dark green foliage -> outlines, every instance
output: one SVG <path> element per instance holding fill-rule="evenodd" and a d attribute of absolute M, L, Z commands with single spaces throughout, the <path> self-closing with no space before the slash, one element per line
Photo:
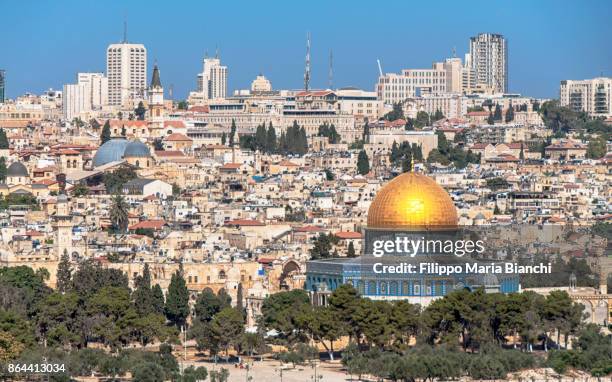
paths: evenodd
<path fill-rule="evenodd" d="M 505 115 L 505 119 L 504 119 L 506 123 L 512 122 L 514 119 L 514 109 L 512 105 L 512 103 L 510 103 Z"/>
<path fill-rule="evenodd" d="M 101 140 L 100 145 L 102 145 L 111 139 L 110 121 L 108 120 L 107 120 L 104 125 L 102 130 L 100 138 Z"/>
<path fill-rule="evenodd" d="M 9 147 L 9 142 L 6 133 L 3 128 L 0 128 L 0 149 L 8 149 Z"/>
<path fill-rule="evenodd" d="M 177 271 L 172 275 L 166 298 L 165 313 L 168 320 L 178 327 L 179 327 L 185 324 L 186 319 L 190 312 L 188 303 L 189 298 L 189 294 L 184 277 L 183 277 L 182 273 Z"/>
<path fill-rule="evenodd" d="M 140 101 L 137 107 L 134 111 L 134 113 L 136 116 L 138 120 L 144 120 L 145 118 L 146 108 L 144 107 L 144 103 L 141 101 Z"/>
<path fill-rule="evenodd" d="M 476 155 L 470 150 L 466 151 L 457 146 L 453 146 L 446 138 L 443 132 L 439 131 L 437 132 L 438 138 L 438 147 L 430 152 L 427 159 L 427 162 L 432 163 L 439 163 L 446 166 L 452 162 L 457 168 L 465 168 L 470 163 L 480 163 L 480 155 Z"/>
<path fill-rule="evenodd" d="M 368 156 L 365 150 L 361 150 L 358 155 L 357 164 L 357 172 L 362 175 L 367 175 L 370 171 L 370 165 Z"/>
<path fill-rule="evenodd" d="M 4 157 L 0 157 L 0 182 L 5 182 L 6 180 L 7 171 L 6 158 Z"/>
<path fill-rule="evenodd" d="M 129 166 L 125 166 L 119 168 L 112 172 L 104 174 L 103 180 L 106 190 L 108 194 L 115 194 L 121 192 L 124 184 L 130 180 L 137 178 L 137 174 L 135 170 Z"/>
<path fill-rule="evenodd" d="M 423 111 L 419 111 L 417 114 L 416 118 L 413 122 L 413 124 L 414 128 L 419 129 L 420 129 L 426 126 L 430 125 L 430 118 L 427 112 Z"/>
<path fill-rule="evenodd" d="M 393 110 L 389 112 L 383 116 L 384 119 L 390 121 L 394 121 L 398 119 L 405 119 L 403 110 L 403 106 L 401 102 L 399 102 L 393 104 Z"/>
<path fill-rule="evenodd" d="M 234 119 L 232 119 L 232 122 L 229 137 L 229 147 L 234 146 L 234 144 L 236 141 L 236 131 L 237 129 L 236 124 Z"/>
<path fill-rule="evenodd" d="M 328 138 L 328 142 L 332 144 L 335 144 L 340 142 L 340 136 L 337 132 L 335 127 L 334 124 L 329 124 L 326 122 L 318 127 L 318 136 L 322 137 L 326 137 Z"/>
<path fill-rule="evenodd" d="M 353 242 L 350 242 L 348 246 L 347 255 L 347 257 L 352 258 L 352 257 L 356 257 L 356 254 Z"/>
<path fill-rule="evenodd" d="M 278 145 L 278 149 L 281 154 L 288 155 L 305 155 L 308 151 L 308 142 L 306 133 L 304 128 L 299 126 L 295 120 L 293 125 L 287 128 L 286 132 L 280 134 Z"/>
<path fill-rule="evenodd" d="M 434 122 L 445 118 L 445 117 L 441 110 L 437 108 L 434 114 L 431 119 Z"/>
<path fill-rule="evenodd" d="M 504 178 L 497 177 L 495 178 L 490 178 L 486 179 L 486 183 L 487 187 L 494 191 L 500 190 L 503 189 L 507 189 L 511 186 L 510 185 Z"/>
<path fill-rule="evenodd" d="M 335 235 L 322 233 L 314 241 L 313 246 L 310 250 L 310 255 L 312 259 L 328 258 L 332 256 L 331 250 L 333 246 L 337 244 L 340 240 Z"/>
<path fill-rule="evenodd" d="M 72 270 L 69 257 L 67 250 L 64 250 L 59 263 L 58 266 L 56 278 L 56 287 L 58 291 L 62 293 L 68 291 L 71 286 L 71 282 Z"/>

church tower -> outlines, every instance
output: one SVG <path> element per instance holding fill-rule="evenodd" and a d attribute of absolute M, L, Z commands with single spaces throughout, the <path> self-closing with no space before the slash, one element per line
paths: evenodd
<path fill-rule="evenodd" d="M 60 194 L 57 198 L 56 213 L 53 217 L 53 225 L 55 229 L 55 241 L 54 239 L 55 254 L 59 260 L 65 251 L 71 256 L 72 246 L 72 230 L 73 226 L 72 221 L 72 216 L 70 215 L 69 208 L 68 199 L 65 194 Z"/>
<path fill-rule="evenodd" d="M 150 116 L 153 118 L 158 118 L 162 117 L 164 108 L 164 91 L 161 82 L 159 70 L 156 63 L 153 70 L 152 78 L 148 93 L 149 97 L 149 106 Z"/>

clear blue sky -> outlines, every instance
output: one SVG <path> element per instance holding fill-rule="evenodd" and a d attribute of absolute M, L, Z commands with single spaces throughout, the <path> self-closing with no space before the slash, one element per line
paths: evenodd
<path fill-rule="evenodd" d="M 28 91 L 40 92 L 50 87 L 58 89 L 65 83 L 73 82 L 77 71 L 105 71 L 105 51 L 107 44 L 122 40 L 124 18 L 128 19 L 128 40 L 145 44 L 148 50 L 149 72 L 157 59 L 165 89 L 173 83 L 176 99 L 184 97 L 194 88 L 205 50 L 212 54 L 219 45 L 222 62 L 229 67 L 229 89 L 248 88 L 252 79 L 261 72 L 271 80 L 274 88 L 300 88 L 303 82 L 306 31 L 310 31 L 312 36 L 312 87 L 327 87 L 329 49 L 334 49 L 334 86 L 355 86 L 373 90 L 378 74 L 376 59 L 381 58 L 384 72 L 396 72 L 403 68 L 429 67 L 432 62 L 450 56 L 453 46 L 461 58 L 467 50 L 469 37 L 480 32 L 504 33 L 509 42 L 509 90 L 531 96 L 556 97 L 560 79 L 581 79 L 601 75 L 612 76 L 612 1 L 602 0 L 570 1 L 519 0 L 511 1 L 379 1 L 159 1 L 123 0 L 26 1 L 12 0 L 1 4 L 0 68 L 7 70 L 7 93 L 10 98 Z"/>

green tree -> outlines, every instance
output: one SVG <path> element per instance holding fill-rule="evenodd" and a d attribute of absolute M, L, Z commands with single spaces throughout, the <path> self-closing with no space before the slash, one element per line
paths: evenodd
<path fill-rule="evenodd" d="M 363 142 L 367 142 L 369 141 L 370 131 L 369 123 L 367 119 L 366 119 L 364 124 L 362 136 L 362 140 Z"/>
<path fill-rule="evenodd" d="M 332 234 L 328 234 L 322 233 L 314 240 L 313 245 L 309 252 L 312 259 L 328 258 L 332 256 L 331 251 L 334 245 L 338 243 L 339 240 L 338 237 Z"/>
<path fill-rule="evenodd" d="M 183 100 L 182 100 L 178 102 L 177 107 L 180 110 L 188 110 L 188 105 L 187 101 Z"/>
<path fill-rule="evenodd" d="M 236 126 L 235 119 L 232 119 L 231 130 L 230 129 L 229 142 L 229 146 L 232 147 L 233 147 L 235 142 L 236 136 L 236 132 L 237 128 Z"/>
<path fill-rule="evenodd" d="M 8 149 L 9 147 L 9 143 L 8 138 L 4 129 L 2 128 L 0 128 L 0 149 Z"/>
<path fill-rule="evenodd" d="M 430 124 L 430 118 L 427 112 L 423 111 L 419 111 L 414 122 L 414 126 L 415 128 L 420 129 Z"/>
<path fill-rule="evenodd" d="M 165 313 L 168 320 L 178 327 L 180 327 L 185 324 L 186 320 L 190 312 L 188 303 L 189 295 L 185 280 L 181 272 L 177 271 L 172 275 L 166 298 Z"/>
<path fill-rule="evenodd" d="M 493 117 L 494 121 L 502 121 L 502 110 L 500 105 L 498 104 L 497 103 L 494 110 Z"/>
<path fill-rule="evenodd" d="M 401 102 L 399 102 L 393 104 L 393 110 L 389 112 L 383 116 L 384 119 L 390 121 L 394 121 L 400 119 L 404 119 L 405 117 L 404 118 L 403 106 Z"/>
<path fill-rule="evenodd" d="M 140 101 L 137 107 L 134 111 L 134 113 L 137 117 L 138 120 L 144 120 L 145 118 L 146 108 L 144 107 L 144 103 L 141 101 Z"/>
<path fill-rule="evenodd" d="M 88 195 L 90 190 L 88 189 L 90 188 L 83 184 L 78 183 L 80 184 L 76 184 L 72 190 L 72 194 L 77 197 L 80 197 Z"/>
<path fill-rule="evenodd" d="M 275 153 L 277 150 L 277 141 L 276 132 L 271 122 L 270 121 L 266 134 L 265 147 L 265 151 L 268 153 Z"/>
<path fill-rule="evenodd" d="M 58 264 L 56 279 L 57 279 L 56 284 L 57 289 L 60 293 L 64 293 L 68 291 L 71 286 L 71 282 L 72 270 L 68 253 L 69 252 L 65 249 Z"/>
<path fill-rule="evenodd" d="M 110 121 L 108 120 L 107 119 L 102 129 L 101 136 L 101 142 L 100 144 L 102 145 L 111 139 L 111 136 Z"/>
<path fill-rule="evenodd" d="M 145 263 L 142 274 L 136 277 L 134 281 L 135 289 L 133 295 L 134 304 L 136 311 L 140 316 L 144 316 L 149 313 L 155 313 L 153 302 L 153 292 L 151 288 L 151 276 L 148 263 Z"/>
<path fill-rule="evenodd" d="M 227 136 L 225 132 L 223 132 L 222 135 L 221 139 L 221 143 L 222 145 L 226 145 L 227 140 Z"/>
<path fill-rule="evenodd" d="M 109 215 L 114 232 L 126 232 L 128 228 L 128 212 L 129 208 L 122 195 L 116 193 L 112 198 L 110 210 Z"/>
<path fill-rule="evenodd" d="M 356 257 L 356 254 L 353 242 L 350 242 L 348 246 L 347 255 L 347 257 L 351 258 Z"/>
<path fill-rule="evenodd" d="M 157 313 L 163 314 L 164 313 L 165 303 L 163 292 L 159 284 L 156 284 L 156 285 L 152 287 L 152 310 Z"/>
<path fill-rule="evenodd" d="M 216 314 L 220 312 L 223 309 L 230 306 L 226 304 L 226 301 L 222 301 L 210 288 L 205 288 L 198 296 L 194 308 L 195 315 L 197 320 L 204 322 L 210 322 Z"/>
<path fill-rule="evenodd" d="M 359 174 L 364 175 L 368 174 L 370 171 L 370 165 L 368 156 L 365 150 L 361 150 L 358 155 L 357 164 L 357 170 Z"/>
<path fill-rule="evenodd" d="M 487 124 L 490 125 L 494 125 L 495 121 L 495 119 L 492 113 L 490 112 L 489 111 L 489 115 L 487 119 Z"/>
<path fill-rule="evenodd" d="M 446 118 L 440 109 L 436 109 L 436 110 L 432 118 L 432 121 L 436 121 Z"/>
<path fill-rule="evenodd" d="M 587 148 L 586 157 L 593 159 L 600 159 L 606 154 L 607 150 L 607 140 L 602 136 L 596 138 L 591 135 Z"/>
<path fill-rule="evenodd" d="M 5 182 L 6 180 L 7 173 L 6 158 L 4 157 L 0 157 L 0 182 Z"/>
<path fill-rule="evenodd" d="M 229 356 L 229 348 L 233 347 L 237 348 L 244 332 L 244 319 L 242 313 L 237 308 L 227 307 L 216 314 L 211 322 L 212 331 L 219 334 L 219 346 L 225 350 L 226 356 Z"/>

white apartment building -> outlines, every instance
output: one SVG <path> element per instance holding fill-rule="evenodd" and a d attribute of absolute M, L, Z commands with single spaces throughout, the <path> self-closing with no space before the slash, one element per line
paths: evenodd
<path fill-rule="evenodd" d="M 337 110 L 342 114 L 349 114 L 354 115 L 356 119 L 375 121 L 384 114 L 384 106 L 382 101 L 377 98 L 376 92 L 371 92 L 353 88 L 342 88 L 335 91 L 337 98 Z"/>
<path fill-rule="evenodd" d="M 89 102 L 93 110 L 98 110 L 108 104 L 108 78 L 102 73 L 77 73 L 77 84 L 88 86 L 89 92 Z"/>
<path fill-rule="evenodd" d="M 205 58 L 203 62 L 203 72 L 198 75 L 198 92 L 202 94 L 204 99 L 221 99 L 226 97 L 227 93 L 227 66 L 222 66 L 219 57 L 213 58 Z"/>
<path fill-rule="evenodd" d="M 377 85 L 377 91 L 378 99 L 382 100 L 384 104 L 391 104 L 404 101 L 408 98 L 418 97 L 424 94 L 439 93 L 448 93 L 452 92 L 461 93 L 463 90 L 463 66 L 459 58 L 450 58 L 442 62 L 434 62 L 431 69 L 406 69 L 402 70 L 401 74 L 389 73 L 379 77 Z"/>
<path fill-rule="evenodd" d="M 256 79 L 252 81 L 251 86 L 251 92 L 268 92 L 272 91 L 272 86 L 270 81 L 264 76 L 260 74 L 256 78 Z"/>
<path fill-rule="evenodd" d="M 592 117 L 612 117 L 612 78 L 606 77 L 597 78 L 582 80 L 562 80 L 560 86 L 560 105 L 568 107 L 578 112 L 585 112 Z"/>
<path fill-rule="evenodd" d="M 488 88 L 494 93 L 506 93 L 508 90 L 508 55 L 507 40 L 500 34 L 481 33 L 476 36 L 470 38 L 469 57 L 470 55 L 469 64 L 475 70 L 476 80 L 477 84 Z"/>
<path fill-rule="evenodd" d="M 91 111 L 90 92 L 89 86 L 76 83 L 78 84 L 65 84 L 63 87 L 63 116 L 66 121 L 71 121 L 75 118 L 81 117 L 83 113 Z"/>
<path fill-rule="evenodd" d="M 145 94 L 147 87 L 147 51 L 143 44 L 133 44 L 124 42 L 122 43 L 109 45 L 107 49 L 107 65 L 108 87 L 108 101 L 109 105 L 120 106 L 132 105 L 145 98 Z"/>

